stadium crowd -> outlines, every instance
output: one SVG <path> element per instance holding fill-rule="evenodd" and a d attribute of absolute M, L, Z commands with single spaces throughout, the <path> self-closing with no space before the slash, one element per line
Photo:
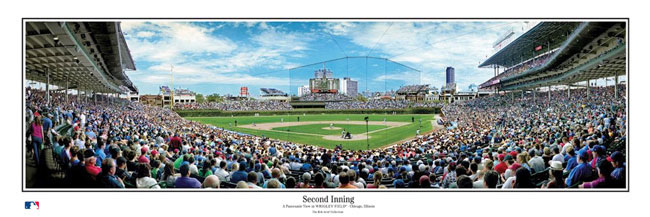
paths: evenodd
<path fill-rule="evenodd" d="M 626 186 L 625 142 L 627 121 L 625 87 L 621 84 L 618 98 L 614 98 L 613 87 L 592 88 L 589 93 L 584 89 L 571 91 L 571 98 L 563 91 L 554 91 L 550 99 L 541 94 L 521 97 L 493 96 L 447 105 L 443 109 L 444 117 L 441 122 L 448 128 L 420 136 L 412 140 L 380 149 L 366 150 L 328 149 L 238 133 L 186 120 L 169 110 L 126 101 L 101 102 L 93 103 L 73 97 L 68 101 L 61 95 L 53 96 L 50 104 L 45 103 L 43 91 L 28 90 L 26 97 L 27 108 L 26 113 L 28 164 L 31 160 L 37 171 L 36 187 L 99 188 L 140 188 L 147 189 L 170 188 L 339 188 L 346 189 L 369 188 L 618 188 Z"/>
<path fill-rule="evenodd" d="M 299 101 L 349 101 L 354 100 L 354 98 L 343 94 L 333 93 L 309 93 L 304 95 L 299 98 Z"/>
<path fill-rule="evenodd" d="M 369 100 L 365 102 L 361 101 L 349 101 L 333 102 L 329 102 L 325 103 L 325 108 L 328 109 L 402 109 L 412 107 L 441 107 L 445 104 L 440 103 L 430 102 L 420 102 L 414 103 L 410 101 L 406 100 L 386 100 L 380 99 L 378 100 Z"/>
<path fill-rule="evenodd" d="M 174 105 L 175 109 L 186 110 L 213 109 L 221 110 L 226 111 L 258 111 L 281 110 L 291 110 L 293 109 L 289 103 L 281 101 L 273 100 L 245 100 L 241 101 L 229 101 L 221 102 L 183 103 L 177 103 Z"/>

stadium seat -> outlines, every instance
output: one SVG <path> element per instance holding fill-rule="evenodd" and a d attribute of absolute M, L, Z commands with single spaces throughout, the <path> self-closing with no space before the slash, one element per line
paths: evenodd
<path fill-rule="evenodd" d="M 220 182 L 220 188 L 236 188 L 237 184 L 235 183 L 224 181 L 222 182 Z"/>
<path fill-rule="evenodd" d="M 52 148 L 48 147 L 40 151 L 44 159 L 44 168 L 47 172 L 46 183 L 47 185 L 51 185 L 51 187 L 60 187 L 64 186 L 66 177 L 66 172 L 61 165 L 57 159 L 57 157 L 54 152 Z"/>

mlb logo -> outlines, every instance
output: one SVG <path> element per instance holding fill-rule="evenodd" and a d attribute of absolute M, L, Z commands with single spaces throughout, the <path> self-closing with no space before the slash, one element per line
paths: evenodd
<path fill-rule="evenodd" d="M 34 209 L 39 210 L 40 208 L 39 201 L 25 201 L 25 209 Z"/>

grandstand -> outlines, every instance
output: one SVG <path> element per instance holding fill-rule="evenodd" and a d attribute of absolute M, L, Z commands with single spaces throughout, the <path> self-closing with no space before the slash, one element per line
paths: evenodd
<path fill-rule="evenodd" d="M 534 90 L 540 87 L 548 87 L 558 85 L 577 86 L 577 83 L 595 79 L 614 76 L 618 84 L 618 76 L 625 75 L 626 71 L 626 46 L 625 41 L 626 23 L 616 22 L 541 22 L 479 65 L 479 67 L 490 67 L 495 69 L 495 75 L 499 68 L 505 68 L 504 72 L 481 84 L 479 88 L 488 88 L 496 90 L 513 91 L 523 91 Z M 587 83 L 584 87 L 589 87 L 590 82 Z"/>
<path fill-rule="evenodd" d="M 396 98 L 398 99 L 416 101 L 423 101 L 428 93 L 429 91 L 429 85 L 406 85 L 408 86 L 403 86 L 399 88 L 396 92 L 397 96 Z"/>
<path fill-rule="evenodd" d="M 49 94 L 49 85 L 59 86 L 63 90 L 74 89 L 88 93 L 106 93 L 110 94 L 123 93 L 123 88 L 137 93 L 137 89 L 125 74 L 125 70 L 135 70 L 136 68 L 118 22 L 25 22 L 25 69 L 26 79 L 45 83 Z"/>

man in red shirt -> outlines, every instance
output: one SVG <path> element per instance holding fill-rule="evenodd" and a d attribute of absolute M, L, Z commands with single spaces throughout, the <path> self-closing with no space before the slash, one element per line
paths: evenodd
<path fill-rule="evenodd" d="M 150 162 L 149 157 L 148 159 L 146 155 L 148 151 L 149 150 L 145 147 L 142 147 L 141 150 L 141 154 L 139 158 L 138 157 L 138 162 L 140 163 L 144 163 L 148 164 Z"/>
<path fill-rule="evenodd" d="M 505 156 L 505 154 L 499 154 L 498 157 L 498 159 L 500 163 L 495 166 L 494 170 L 498 172 L 500 175 L 504 173 L 507 170 L 508 166 L 505 162 L 504 160 Z"/>
<path fill-rule="evenodd" d="M 178 134 L 174 134 L 174 136 L 170 139 L 169 146 L 169 150 L 167 151 L 173 151 L 175 149 L 181 149 L 182 143 L 182 141 L 180 137 L 178 137 Z"/>
<path fill-rule="evenodd" d="M 84 152 L 85 162 L 85 168 L 88 173 L 89 174 L 90 174 L 93 179 L 95 179 L 97 175 L 101 172 L 101 168 L 97 166 L 96 165 L 96 159 L 92 150 L 87 150 Z"/>

